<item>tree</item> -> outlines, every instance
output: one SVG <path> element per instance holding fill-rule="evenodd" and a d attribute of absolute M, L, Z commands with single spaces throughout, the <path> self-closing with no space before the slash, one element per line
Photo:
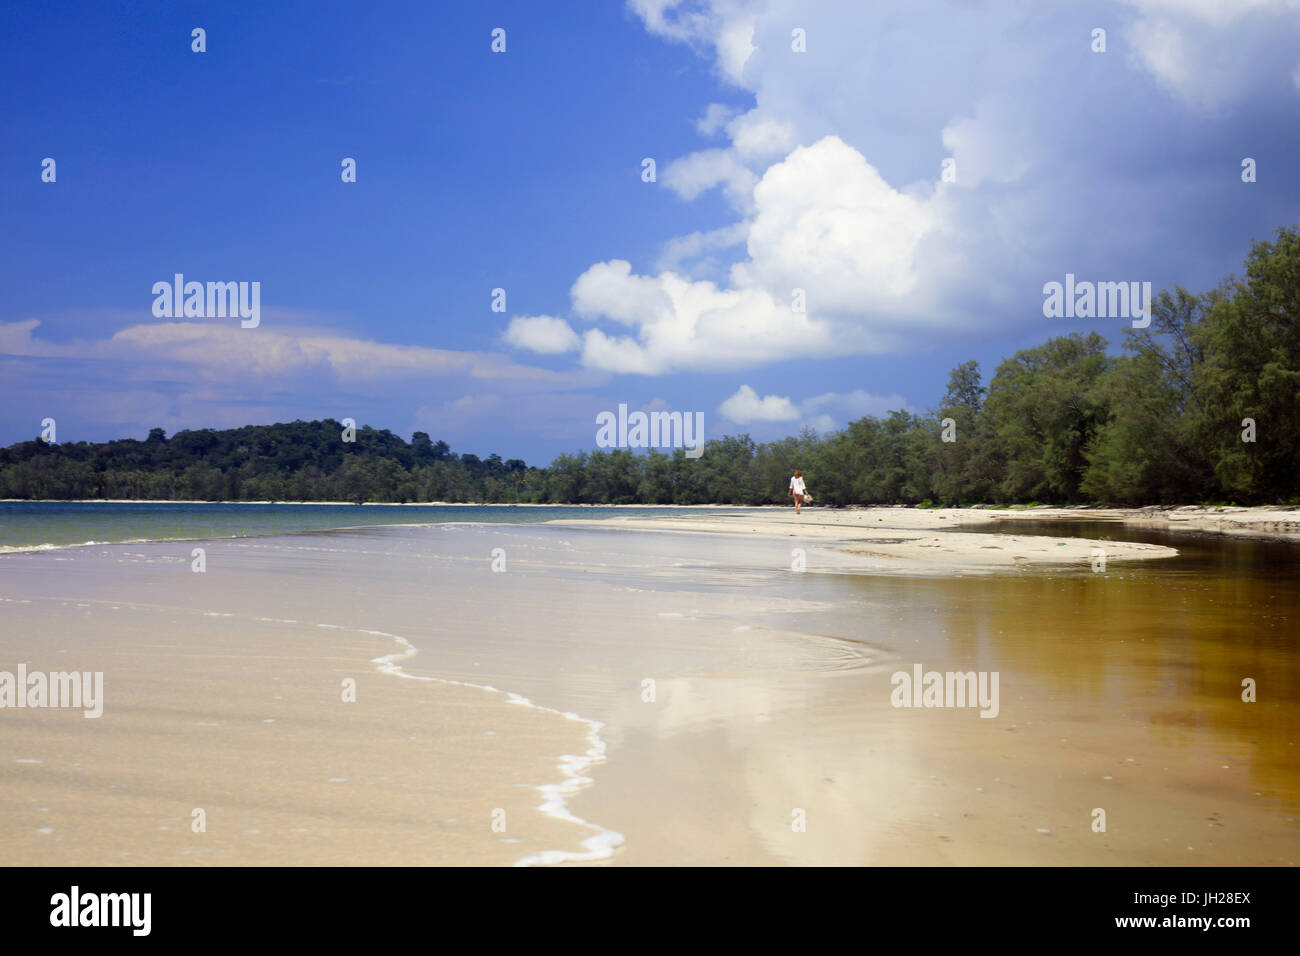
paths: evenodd
<path fill-rule="evenodd" d="M 1086 463 L 1085 451 L 1099 426 L 1106 420 L 1107 410 L 1096 385 L 1113 364 L 1105 351 L 1107 343 L 1099 334 L 1093 332 L 1056 337 L 1037 347 L 1020 351 L 1000 364 L 990 385 L 984 411 L 989 417 L 990 435 L 1005 471 L 1000 490 L 1012 500 L 1036 499 L 1056 503 L 1076 500 Z"/>
<path fill-rule="evenodd" d="M 1099 396 L 1109 411 L 1109 419 L 1098 428 L 1085 453 L 1088 465 L 1079 490 L 1095 500 L 1120 503 L 1185 500 L 1203 497 L 1214 482 L 1206 448 L 1193 437 L 1196 423 L 1203 420 L 1205 409 L 1195 383 L 1202 373 L 1205 351 L 1198 341 L 1202 321 L 1218 298 L 1217 294 L 1198 296 L 1178 287 L 1172 292 L 1162 292 L 1153 300 L 1150 328 L 1126 330 L 1124 349 L 1132 355 L 1116 361 L 1099 386 Z"/>
<path fill-rule="evenodd" d="M 1196 439 L 1208 449 L 1217 481 L 1224 491 L 1246 500 L 1279 500 L 1300 494 L 1300 378 L 1300 232 L 1297 227 L 1277 229 L 1275 242 L 1255 242 L 1245 262 L 1245 279 L 1228 283 L 1226 294 L 1214 303 L 1195 334 L 1195 344 L 1205 352 L 1195 381 L 1202 402 L 1196 425 Z M 1245 418 L 1255 421 L 1255 442 L 1242 441 Z"/>

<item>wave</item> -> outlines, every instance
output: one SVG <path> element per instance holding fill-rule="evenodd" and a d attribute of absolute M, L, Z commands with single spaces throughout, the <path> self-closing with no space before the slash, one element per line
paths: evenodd
<path fill-rule="evenodd" d="M 90 541 L 63 543 L 64 544 L 46 543 L 27 545 L 0 545 L 0 554 L 13 553 L 38 552 L 107 544 L 111 542 Z M 113 543 L 136 543 L 134 542 L 122 541 Z"/>
<path fill-rule="evenodd" d="M 535 787 L 544 797 L 539 809 L 545 815 L 597 831 L 579 843 L 586 851 L 547 850 L 516 861 L 515 866 L 551 865 L 564 862 L 591 861 L 610 858 L 625 839 L 623 835 L 576 816 L 569 808 L 566 799 L 594 781 L 584 773 L 593 765 L 605 759 L 606 746 L 600 735 L 603 723 L 576 714 L 540 705 L 516 693 L 481 684 L 406 673 L 397 662 L 410 659 L 418 653 L 418 649 L 405 638 L 388 632 L 363 629 L 364 633 L 389 638 L 399 643 L 403 649 L 396 653 L 372 659 L 381 672 L 404 678 L 473 688 L 504 695 L 510 703 L 561 716 L 586 726 L 589 747 L 585 755 L 561 755 L 559 767 L 565 778 L 559 783 Z"/>

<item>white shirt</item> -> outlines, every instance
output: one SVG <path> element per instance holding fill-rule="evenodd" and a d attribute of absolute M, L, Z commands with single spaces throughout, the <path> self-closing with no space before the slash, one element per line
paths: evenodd
<path fill-rule="evenodd" d="M 801 495 L 805 493 L 805 483 L 803 477 L 792 477 L 790 481 L 790 489 L 796 494 Z"/>

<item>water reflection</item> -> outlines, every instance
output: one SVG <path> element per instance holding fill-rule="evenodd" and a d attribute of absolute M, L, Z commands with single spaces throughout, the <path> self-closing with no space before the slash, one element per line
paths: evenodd
<path fill-rule="evenodd" d="M 904 608 L 880 641 L 939 669 L 996 669 L 1001 672 L 1006 718 L 1088 723 L 1098 738 L 1122 739 L 1126 748 L 1144 740 L 1166 762 L 1201 760 L 1215 768 L 1245 762 L 1254 789 L 1279 799 L 1288 814 L 1300 806 L 1300 767 L 1295 748 L 1300 732 L 1300 664 L 1295 625 L 1300 613 L 1300 547 L 1286 543 L 1166 533 L 1105 522 L 1009 520 L 977 530 L 1141 541 L 1177 547 L 1181 554 L 1169 560 L 1108 564 L 1106 572 L 1094 573 L 1087 567 L 1027 569 L 981 578 L 913 579 L 904 595 L 898 583 L 864 576 L 847 577 L 856 591 L 875 599 L 887 594 L 906 608 L 931 607 L 941 622 L 938 628 L 915 627 Z M 1242 702 L 1243 679 L 1256 681 L 1258 702 Z"/>

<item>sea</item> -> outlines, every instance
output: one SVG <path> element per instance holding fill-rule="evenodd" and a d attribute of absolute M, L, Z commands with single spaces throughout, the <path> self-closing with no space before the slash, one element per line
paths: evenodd
<path fill-rule="evenodd" d="M 487 524 L 530 524 L 562 519 L 596 519 L 680 513 L 679 509 L 664 507 L 472 505 L 417 505 L 250 503 L 4 501 L 0 503 L 0 552 L 141 541 L 190 540 L 284 534 L 370 526 L 464 523 Z"/>

